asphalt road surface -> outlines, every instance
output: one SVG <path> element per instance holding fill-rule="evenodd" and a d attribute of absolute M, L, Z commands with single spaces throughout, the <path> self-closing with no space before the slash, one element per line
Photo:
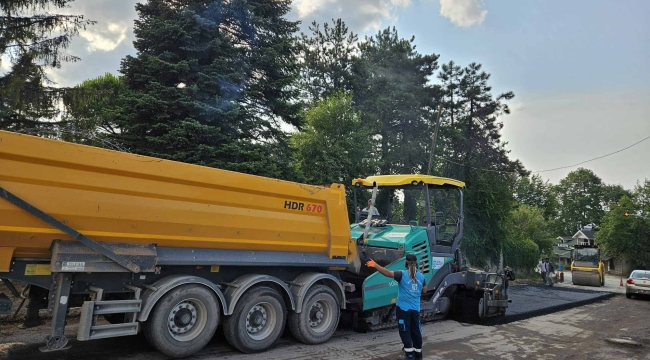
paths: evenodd
<path fill-rule="evenodd" d="M 513 301 L 506 317 L 487 322 L 490 326 L 464 324 L 449 320 L 424 325 L 426 359 L 509 358 L 519 358 L 524 355 L 542 354 L 548 346 L 557 350 L 563 347 L 545 343 L 544 336 L 557 337 L 560 328 L 565 339 L 560 343 L 572 342 L 577 332 L 582 339 L 584 333 L 573 322 L 578 319 L 598 320 L 599 309 L 604 309 L 603 300 L 607 302 L 615 294 L 600 292 L 584 291 L 557 287 L 525 286 L 511 286 L 509 295 Z M 289 336 L 285 336 L 274 348 L 262 354 L 248 355 L 239 353 L 228 346 L 221 334 L 217 334 L 211 344 L 190 360 L 225 359 L 244 360 L 265 358 L 282 360 L 307 359 L 313 360 L 376 359 L 397 359 L 401 345 L 396 329 L 363 334 L 341 329 L 328 343 L 315 346 L 307 346 L 298 343 Z M 166 358 L 148 346 L 142 336 L 135 336 L 86 342 L 71 340 L 72 348 L 63 352 L 40 353 L 38 349 L 48 331 L 47 325 L 27 330 L 19 330 L 15 323 L 3 325 L 0 346 L 0 358 L 11 359 L 49 360 L 64 359 L 68 360 L 85 359 L 101 360 L 116 359 L 145 360 L 161 360 Z M 566 312 L 557 312 L 575 306 L 586 309 L 588 316 L 558 315 Z M 78 319 L 70 318 L 66 333 L 70 339 L 75 339 Z M 648 313 L 650 301 L 631 303 L 637 304 Z M 594 305 L 584 305 L 600 301 Z M 646 335 L 650 334 L 650 325 L 648 330 Z M 646 319 L 641 324 L 648 324 Z"/>
<path fill-rule="evenodd" d="M 509 297 L 512 301 L 508 309 L 504 322 L 510 322 L 555 311 L 562 310 L 572 307 L 578 306 L 601 299 L 605 299 L 614 295 L 609 292 L 597 291 L 591 289 L 575 288 L 552 286 L 512 286 L 509 290 Z"/>

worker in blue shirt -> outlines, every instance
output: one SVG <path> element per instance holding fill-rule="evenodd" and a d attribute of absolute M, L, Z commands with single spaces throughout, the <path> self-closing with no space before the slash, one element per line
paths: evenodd
<path fill-rule="evenodd" d="M 387 277 L 395 279 L 398 283 L 398 292 L 396 313 L 398 321 L 399 331 L 404 347 L 404 351 L 407 359 L 422 359 L 422 337 L 420 323 L 420 300 L 421 294 L 427 292 L 424 275 L 418 271 L 418 264 L 417 257 L 411 253 L 406 256 L 406 270 L 394 271 L 390 271 L 377 264 L 372 260 L 368 261 L 366 265 L 375 269 L 383 275 Z"/>

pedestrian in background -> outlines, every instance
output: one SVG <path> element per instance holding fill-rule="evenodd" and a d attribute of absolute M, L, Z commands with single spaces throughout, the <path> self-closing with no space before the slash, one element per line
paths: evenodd
<path fill-rule="evenodd" d="M 547 277 L 552 276 L 554 276 L 555 268 L 553 264 L 551 263 L 549 258 L 546 258 L 545 261 L 546 261 Z M 553 279 L 549 279 L 549 281 L 553 281 Z"/>
<path fill-rule="evenodd" d="M 422 359 L 422 337 L 420 323 L 420 302 L 421 294 L 427 292 L 424 275 L 418 271 L 418 264 L 417 257 L 411 253 L 406 256 L 406 270 L 390 271 L 377 264 L 372 260 L 368 261 L 366 265 L 375 269 L 383 275 L 387 277 L 395 279 L 398 283 L 398 292 L 396 312 L 399 329 L 399 334 L 403 343 L 403 350 L 407 359 Z"/>
<path fill-rule="evenodd" d="M 546 278 L 548 270 L 547 266 L 546 259 L 542 259 L 541 268 L 541 273 L 544 284 L 548 283 Z"/>

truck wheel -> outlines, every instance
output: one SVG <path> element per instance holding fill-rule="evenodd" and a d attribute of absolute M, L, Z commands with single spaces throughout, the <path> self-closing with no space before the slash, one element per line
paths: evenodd
<path fill-rule="evenodd" d="M 288 322 L 290 331 L 297 340 L 303 343 L 312 345 L 325 342 L 331 338 L 337 328 L 340 316 L 340 305 L 337 296 L 331 288 L 323 285 L 316 285 L 309 290 L 306 295 L 302 306 L 301 313 L 290 313 Z"/>
<path fill-rule="evenodd" d="M 166 294 L 157 302 L 144 326 L 144 334 L 149 343 L 160 352 L 173 358 L 189 356 L 204 348 L 212 338 L 219 323 L 220 315 L 220 310 L 218 306 L 218 300 L 212 291 L 203 286 L 194 284 L 188 284 L 173 289 Z"/>
<path fill-rule="evenodd" d="M 479 300 L 478 311 L 478 315 L 480 319 L 484 319 L 484 318 L 486 314 L 486 304 L 483 297 Z"/>
<path fill-rule="evenodd" d="M 224 321 L 224 333 L 227 341 L 238 350 L 245 353 L 251 353 L 263 351 L 274 345 L 283 332 L 286 317 L 285 306 L 282 296 L 274 289 L 267 287 L 260 287 L 247 292 L 236 305 L 232 315 L 227 317 Z"/>

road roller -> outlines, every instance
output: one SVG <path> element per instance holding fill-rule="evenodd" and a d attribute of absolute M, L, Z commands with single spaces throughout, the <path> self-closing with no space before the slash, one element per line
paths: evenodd
<path fill-rule="evenodd" d="M 596 245 L 575 245 L 573 253 L 571 266 L 572 282 L 574 285 L 589 286 L 593 286 L 597 287 L 604 286 L 605 282 L 605 269 L 603 261 L 601 259 L 600 248 Z"/>

